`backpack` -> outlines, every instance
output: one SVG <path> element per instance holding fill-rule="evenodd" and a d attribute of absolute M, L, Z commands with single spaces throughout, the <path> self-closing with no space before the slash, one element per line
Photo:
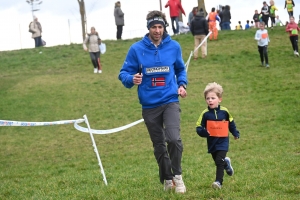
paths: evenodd
<path fill-rule="evenodd" d="M 35 31 L 33 31 L 30 27 L 32 22 L 30 22 L 29 27 L 29 32 L 31 33 L 35 33 Z"/>

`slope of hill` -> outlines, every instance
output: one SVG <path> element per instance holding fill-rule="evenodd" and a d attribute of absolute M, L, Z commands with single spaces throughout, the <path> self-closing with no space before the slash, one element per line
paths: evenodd
<path fill-rule="evenodd" d="M 269 29 L 270 41 L 269 50 L 270 70 L 261 66 L 256 43 L 254 39 L 255 30 L 219 32 L 219 41 L 208 41 L 208 59 L 191 60 L 188 70 L 188 98 L 180 100 L 182 112 L 181 118 L 181 131 L 184 147 L 182 166 L 184 180 L 187 187 L 187 193 L 183 195 L 164 192 L 158 178 L 158 170 L 150 140 L 144 124 L 139 124 L 124 131 L 107 135 L 94 135 L 108 182 L 108 187 L 103 182 L 89 135 L 78 131 L 71 125 L 32 127 L 0 127 L 0 199 L 299 199 L 300 191 L 300 142 L 298 134 L 300 119 L 299 115 L 300 77 L 299 58 L 294 57 L 290 42 L 283 28 Z M 0 52 L 0 120 L 33 121 L 42 122 L 82 118 L 86 113 L 92 129 L 110 129 L 128 124 L 141 118 L 141 108 L 137 99 L 136 88 L 125 89 L 118 79 L 118 74 L 130 45 L 138 39 L 118 41 L 105 41 L 108 51 L 101 56 L 103 74 L 94 74 L 88 53 L 84 52 L 81 45 L 70 45 L 36 49 Z M 215 167 L 206 147 L 206 140 L 196 135 L 195 124 L 201 112 L 206 106 L 202 93 L 206 84 L 214 81 L 220 83 L 224 89 L 223 105 L 231 111 L 241 135 L 240 140 L 236 141 L 231 136 L 229 153 L 236 174 L 232 177 L 225 176 L 223 189 L 217 192 L 210 187 L 214 179 Z M 193 37 L 189 34 L 172 37 L 181 44 L 185 62 L 194 46 Z"/>

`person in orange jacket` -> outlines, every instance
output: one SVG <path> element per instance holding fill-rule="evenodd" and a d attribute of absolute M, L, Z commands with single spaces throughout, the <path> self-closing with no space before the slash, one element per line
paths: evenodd
<path fill-rule="evenodd" d="M 213 32 L 212 33 L 209 37 L 210 40 L 215 39 L 213 40 L 217 40 L 218 38 L 218 30 L 216 25 L 216 21 L 219 21 L 220 23 L 220 18 L 217 13 L 216 11 L 215 13 L 215 9 L 214 6 L 208 16 L 209 27 L 209 31 Z"/>
<path fill-rule="evenodd" d="M 178 0 L 169 0 L 165 6 L 165 8 L 169 7 L 171 20 L 173 32 L 176 35 L 180 34 L 179 33 L 179 25 L 178 20 L 180 13 L 180 11 L 186 16 L 184 9 L 183 9 L 180 1 Z M 176 23 L 176 27 L 175 29 L 174 22 Z"/>

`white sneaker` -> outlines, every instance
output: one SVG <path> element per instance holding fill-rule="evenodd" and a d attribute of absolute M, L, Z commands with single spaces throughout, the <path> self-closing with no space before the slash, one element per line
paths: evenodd
<path fill-rule="evenodd" d="M 174 187 L 173 180 L 165 180 L 164 189 L 166 191 L 172 190 Z"/>
<path fill-rule="evenodd" d="M 299 53 L 297 52 L 295 52 L 295 54 L 298 58 L 299 57 Z"/>
<path fill-rule="evenodd" d="M 94 73 L 97 73 L 97 68 L 94 68 Z"/>
<path fill-rule="evenodd" d="M 175 177 L 173 178 L 175 185 L 175 193 L 184 193 L 186 192 L 186 188 L 182 179 L 182 176 L 180 175 L 175 175 Z"/>
<path fill-rule="evenodd" d="M 219 181 L 216 181 L 212 183 L 212 188 L 217 189 L 221 189 L 222 187 L 222 186 Z"/>
<path fill-rule="evenodd" d="M 102 70 L 98 70 L 98 73 L 102 73 Z"/>

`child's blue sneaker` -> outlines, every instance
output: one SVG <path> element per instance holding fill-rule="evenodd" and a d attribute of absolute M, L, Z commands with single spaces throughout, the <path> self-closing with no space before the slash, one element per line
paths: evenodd
<path fill-rule="evenodd" d="M 227 164 L 228 165 L 224 168 L 226 172 L 229 176 L 232 176 L 234 174 L 234 170 L 232 166 L 231 165 L 231 161 L 229 157 L 225 157 L 225 161 Z"/>
<path fill-rule="evenodd" d="M 217 189 L 221 189 L 222 187 L 222 186 L 219 181 L 216 181 L 212 183 L 212 188 Z"/>

